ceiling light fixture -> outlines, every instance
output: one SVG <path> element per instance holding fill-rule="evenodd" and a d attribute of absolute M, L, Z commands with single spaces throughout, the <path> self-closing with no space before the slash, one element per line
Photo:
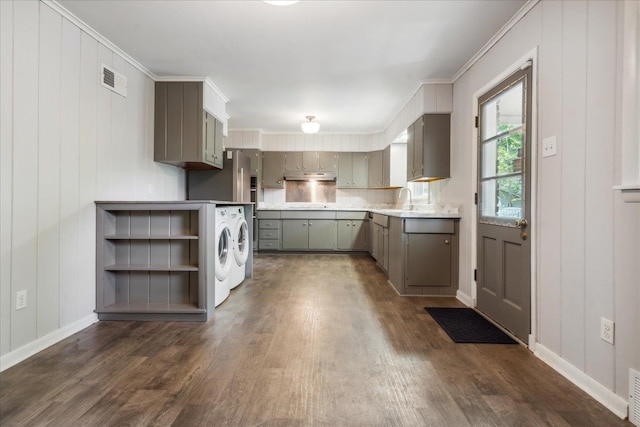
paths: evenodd
<path fill-rule="evenodd" d="M 282 1 L 275 1 L 263 0 L 267 3 L 273 5 L 281 6 L 285 6 L 297 3 L 300 0 Z"/>
<path fill-rule="evenodd" d="M 318 122 L 312 122 L 315 118 L 315 116 L 306 116 L 307 122 L 302 122 L 301 127 L 303 132 L 309 134 L 317 133 L 319 131 L 320 125 Z"/>

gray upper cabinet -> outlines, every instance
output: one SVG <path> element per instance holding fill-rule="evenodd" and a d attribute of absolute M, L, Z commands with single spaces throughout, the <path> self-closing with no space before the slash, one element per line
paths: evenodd
<path fill-rule="evenodd" d="M 154 157 L 154 161 L 170 164 L 189 169 L 210 169 L 223 167 L 223 123 L 218 120 L 203 109 L 203 82 L 156 82 L 155 87 Z"/>
<path fill-rule="evenodd" d="M 366 188 L 367 186 L 368 176 L 367 153 L 361 152 L 341 152 L 337 154 L 338 159 L 337 184 L 337 188 Z"/>
<path fill-rule="evenodd" d="M 303 170 L 303 152 L 285 152 L 285 172 L 299 172 Z"/>
<path fill-rule="evenodd" d="M 274 151 L 270 152 L 262 152 L 262 188 L 284 188 L 285 152 L 279 152 Z"/>
<path fill-rule="evenodd" d="M 305 172 L 336 172 L 336 157 L 334 152 L 304 151 L 306 152 L 287 152 L 287 172 L 295 172 L 301 170 Z M 301 165 L 301 169 L 297 168 Z"/>
<path fill-rule="evenodd" d="M 368 157 L 368 153 L 359 152 L 355 152 L 353 155 L 353 164 L 352 173 L 353 187 L 359 188 L 363 188 L 367 187 L 368 174 L 367 170 L 368 166 L 367 161 Z"/>
<path fill-rule="evenodd" d="M 323 172 L 336 172 L 337 167 L 336 156 L 335 152 L 326 152 L 322 151 L 317 153 L 318 155 L 318 171 Z"/>
<path fill-rule="evenodd" d="M 313 151 L 311 152 L 302 152 L 302 167 L 303 171 L 308 172 L 315 172 L 319 170 L 318 161 L 318 152 Z"/>
<path fill-rule="evenodd" d="M 368 157 L 368 188 L 383 188 L 383 150 L 377 151 L 369 152 Z"/>
<path fill-rule="evenodd" d="M 450 113 L 426 114 L 421 117 L 408 128 L 407 155 L 407 181 L 422 180 L 433 180 L 450 177 Z"/>

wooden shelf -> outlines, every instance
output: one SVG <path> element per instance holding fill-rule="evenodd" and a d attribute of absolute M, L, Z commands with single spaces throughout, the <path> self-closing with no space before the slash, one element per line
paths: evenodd
<path fill-rule="evenodd" d="M 141 265 L 129 264 L 114 264 L 104 266 L 104 271 L 169 271 L 188 272 L 192 271 L 195 272 L 199 270 L 198 266 L 192 265 L 151 265 L 145 264 Z"/>
<path fill-rule="evenodd" d="M 206 313 L 206 308 L 200 308 L 194 304 L 180 303 L 115 303 L 95 311 L 99 313 L 166 313 L 170 314 L 189 313 Z"/>
<path fill-rule="evenodd" d="M 160 236 L 156 235 L 152 236 L 146 235 L 106 235 L 103 237 L 107 240 L 198 240 L 199 236 L 190 235 Z"/>

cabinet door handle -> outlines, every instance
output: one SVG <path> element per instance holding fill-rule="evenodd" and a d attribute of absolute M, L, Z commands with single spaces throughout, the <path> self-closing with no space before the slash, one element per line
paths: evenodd
<path fill-rule="evenodd" d="M 348 227 L 352 224 L 347 223 L 346 226 Z"/>
<path fill-rule="evenodd" d="M 450 242 L 448 239 L 445 239 L 444 243 L 448 245 Z"/>
<path fill-rule="evenodd" d="M 313 225 L 310 221 L 309 224 L 309 226 L 312 226 Z"/>

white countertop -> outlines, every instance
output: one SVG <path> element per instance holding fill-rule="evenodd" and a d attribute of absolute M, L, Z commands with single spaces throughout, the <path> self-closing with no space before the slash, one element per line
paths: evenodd
<path fill-rule="evenodd" d="M 408 218 L 452 218 L 457 219 L 461 218 L 458 207 L 453 205 L 431 205 L 419 206 L 413 209 L 406 209 L 394 207 L 375 206 L 369 207 L 358 207 L 340 206 L 333 204 L 316 204 L 311 203 L 307 204 L 267 205 L 261 204 L 257 207 L 257 211 L 354 211 L 363 211 L 376 213 L 389 216 Z"/>

